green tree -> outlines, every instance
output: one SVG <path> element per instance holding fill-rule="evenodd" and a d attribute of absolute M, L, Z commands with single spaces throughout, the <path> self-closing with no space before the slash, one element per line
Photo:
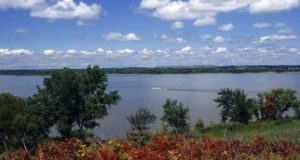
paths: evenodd
<path fill-rule="evenodd" d="M 164 105 L 163 106 L 163 111 L 164 111 L 163 115 L 161 119 L 164 123 L 165 121 L 167 125 L 166 127 L 170 127 L 175 133 L 182 133 L 189 130 L 189 124 L 188 122 L 189 118 L 188 114 L 189 112 L 189 108 L 182 106 L 184 105 L 176 100 L 167 99 Z"/>
<path fill-rule="evenodd" d="M 3 144 L 3 148 L 7 151 L 7 149 L 16 143 L 15 139 L 17 138 L 18 134 L 18 128 L 14 125 L 14 121 L 15 123 L 17 117 L 22 113 L 26 105 L 26 101 L 23 99 L 12 95 L 8 93 L 2 93 L 4 94 L 0 94 L 0 135 L 1 143 Z"/>
<path fill-rule="evenodd" d="M 106 116 L 111 105 L 115 105 L 121 99 L 116 90 L 106 93 L 108 84 L 107 81 L 107 77 L 104 71 L 97 66 L 91 67 L 89 65 L 85 72 L 81 73 L 75 71 L 67 68 L 52 73 L 50 77 L 44 79 L 44 88 L 40 88 L 37 96 L 42 101 L 37 101 L 37 105 L 43 108 L 47 107 L 44 113 L 49 115 L 48 119 L 55 124 L 62 137 L 66 138 L 70 137 L 74 133 L 79 133 L 79 136 L 84 136 L 89 129 L 93 129 L 94 127 L 99 126 L 97 119 L 101 119 Z M 79 129 L 74 131 L 74 127 Z M 35 108 L 38 110 L 41 108 L 37 107 Z"/>
<path fill-rule="evenodd" d="M 226 88 L 227 89 L 221 89 L 218 93 L 218 97 L 214 100 L 217 104 L 218 102 L 218 107 L 221 108 L 221 114 L 220 112 L 222 122 L 226 122 L 228 120 L 232 122 L 238 122 L 246 124 L 252 119 L 252 115 L 254 114 L 255 105 L 255 101 L 252 99 L 248 99 L 246 94 L 245 94 L 243 90 L 238 89 L 234 90 Z"/>
<path fill-rule="evenodd" d="M 156 118 L 156 116 L 150 112 L 147 108 L 141 108 L 134 114 L 136 115 L 130 115 L 127 119 L 131 127 L 132 131 L 137 131 L 139 132 L 144 131 L 149 129 L 148 125 L 155 122 Z"/>
<path fill-rule="evenodd" d="M 52 128 L 55 123 L 55 119 L 56 120 L 54 115 L 55 111 L 50 107 L 48 97 L 40 93 L 44 91 L 39 91 L 39 94 L 35 94 L 35 95 L 27 99 L 27 105 L 23 112 L 17 116 L 15 121 L 14 124 L 18 129 L 18 133 L 22 140 L 24 144 L 25 142 L 29 147 L 33 147 L 44 140 L 48 138 L 51 126 Z"/>
<path fill-rule="evenodd" d="M 296 96 L 296 91 L 289 89 L 278 88 L 270 91 L 271 92 L 266 92 L 258 94 L 258 98 L 257 102 L 258 106 L 257 111 L 261 119 L 278 119 L 282 118 L 284 113 L 285 113 L 291 109 L 295 109 L 296 115 L 300 115 L 299 111 L 300 103 Z"/>

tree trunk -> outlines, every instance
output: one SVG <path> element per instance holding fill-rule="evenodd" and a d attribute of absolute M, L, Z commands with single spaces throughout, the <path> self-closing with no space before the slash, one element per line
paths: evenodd
<path fill-rule="evenodd" d="M 31 154 L 29 153 L 24 140 L 22 138 L 22 143 L 25 150 L 28 156 Z"/>

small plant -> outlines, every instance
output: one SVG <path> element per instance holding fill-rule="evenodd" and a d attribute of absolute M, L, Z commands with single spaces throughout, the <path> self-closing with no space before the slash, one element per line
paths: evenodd
<path fill-rule="evenodd" d="M 152 134 L 151 136 L 151 133 L 147 132 L 139 132 L 137 133 L 129 133 L 127 134 L 127 138 L 131 141 L 133 141 L 136 147 L 142 147 L 146 145 L 150 142 Z"/>
<path fill-rule="evenodd" d="M 137 131 L 139 132 L 144 131 L 149 129 L 148 125 L 155 122 L 156 118 L 156 116 L 150 112 L 147 108 L 141 108 L 134 114 L 136 115 L 130 115 L 127 119 L 130 124 L 132 131 Z"/>
<path fill-rule="evenodd" d="M 189 130 L 189 125 L 188 121 L 189 117 L 188 116 L 189 108 L 182 106 L 184 105 L 176 100 L 167 99 L 164 105 L 163 106 L 164 113 L 162 118 L 161 119 L 162 121 L 167 123 L 166 126 L 166 127 L 170 127 L 175 133 L 181 133 L 185 132 Z"/>
<path fill-rule="evenodd" d="M 200 118 L 197 119 L 199 120 L 197 120 L 195 125 L 195 129 L 199 131 L 203 130 L 205 127 L 204 121 Z"/>

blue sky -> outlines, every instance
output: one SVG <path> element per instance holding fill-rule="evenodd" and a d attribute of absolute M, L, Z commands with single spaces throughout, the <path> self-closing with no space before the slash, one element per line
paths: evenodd
<path fill-rule="evenodd" d="M 106 67 L 138 67 L 208 65 L 300 65 L 300 45 L 299 41 L 300 31 L 299 19 L 300 15 L 300 0 L 0 0 L 0 69 L 60 68 L 65 66 L 76 68 L 85 67 L 90 64 Z"/>

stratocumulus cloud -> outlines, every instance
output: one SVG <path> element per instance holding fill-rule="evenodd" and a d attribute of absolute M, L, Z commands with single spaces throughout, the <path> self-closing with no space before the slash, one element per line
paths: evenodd
<path fill-rule="evenodd" d="M 287 61 L 290 64 L 298 64 L 300 57 L 300 48 L 292 47 L 267 47 L 255 48 L 251 47 L 237 48 L 227 48 L 222 46 L 214 47 L 209 47 L 209 46 L 198 48 L 194 48 L 190 46 L 186 46 L 177 50 L 165 49 L 158 49 L 154 50 L 145 48 L 140 50 L 135 50 L 128 48 L 116 50 L 107 50 L 100 48 L 93 50 L 73 50 L 75 49 L 61 50 L 47 49 L 39 52 L 35 52 L 24 49 L 16 49 L 12 50 L 6 49 L 0 49 L 0 68 L 4 69 L 21 68 L 60 68 L 65 66 L 78 68 L 83 67 L 89 64 L 96 64 L 105 67 L 131 67 L 135 66 L 146 67 L 152 67 L 166 65 L 173 66 L 184 65 L 188 66 L 195 65 L 255 65 L 263 65 L 286 64 Z M 20 61 L 23 63 L 16 63 Z"/>

